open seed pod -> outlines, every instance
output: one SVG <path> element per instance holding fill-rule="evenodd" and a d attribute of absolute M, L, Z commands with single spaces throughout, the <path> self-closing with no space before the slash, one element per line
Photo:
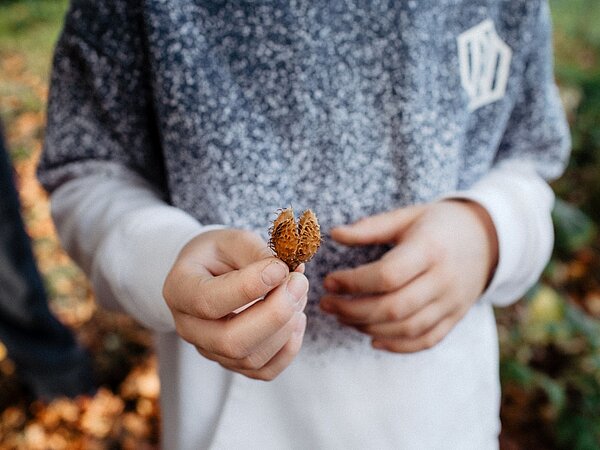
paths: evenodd
<path fill-rule="evenodd" d="M 269 247 L 275 252 L 276 256 L 285 262 L 291 271 L 295 270 L 299 264 L 309 261 L 317 251 L 321 243 L 320 229 L 316 215 L 309 209 L 304 212 L 296 224 L 292 207 L 283 210 L 275 220 L 270 230 L 270 234 Z"/>

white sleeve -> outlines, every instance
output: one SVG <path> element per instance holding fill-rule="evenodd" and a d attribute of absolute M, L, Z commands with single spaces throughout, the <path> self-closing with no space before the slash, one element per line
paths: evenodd
<path fill-rule="evenodd" d="M 554 203 L 554 194 L 551 188 L 536 172 L 533 166 L 521 161 L 507 161 L 499 164 L 468 190 L 451 193 L 443 198 L 458 198 L 469 199 L 482 205 L 490 215 L 496 230 L 499 246 L 499 261 L 493 277 L 488 287 L 482 296 L 482 301 L 488 301 L 497 306 L 506 306 L 520 299 L 533 284 L 538 280 L 552 253 L 554 237 L 551 213 Z"/>
<path fill-rule="evenodd" d="M 133 172 L 124 169 L 114 176 L 96 175 L 87 175 L 66 182 L 53 192 L 51 197 L 52 213 L 62 243 L 66 250 L 88 275 L 92 284 L 98 303 L 107 308 L 125 311 L 142 324 L 156 331 L 165 332 L 174 330 L 174 321 L 162 295 L 162 285 L 181 248 L 195 236 L 218 226 L 203 226 L 186 213 L 165 203 L 148 182 Z"/>

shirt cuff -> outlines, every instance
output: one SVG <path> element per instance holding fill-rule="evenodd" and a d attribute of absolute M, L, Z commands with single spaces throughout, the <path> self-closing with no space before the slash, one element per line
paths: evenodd
<path fill-rule="evenodd" d="M 551 213 L 554 202 L 554 195 L 550 187 L 535 171 L 532 166 L 519 162 L 506 162 L 495 168 L 468 190 L 454 192 L 444 196 L 441 200 L 455 198 L 464 199 L 476 202 L 486 209 L 491 218 L 496 230 L 499 248 L 499 260 L 494 274 L 487 288 L 481 296 L 481 301 L 490 302 L 497 306 L 507 306 L 521 298 L 539 278 L 551 255 L 554 239 Z"/>
<path fill-rule="evenodd" d="M 201 225 L 185 212 L 167 205 L 156 205 L 129 213 L 115 227 L 101 245 L 91 270 L 91 281 L 94 286 L 99 303 L 109 307 L 116 301 L 130 315 L 145 326 L 159 332 L 167 332 L 175 330 L 174 320 L 162 294 L 164 282 L 182 248 L 193 238 L 202 233 L 223 227 L 219 225 Z"/>
<path fill-rule="evenodd" d="M 183 246 L 200 233 L 223 227 L 219 225 L 203 225 L 187 213 L 166 203 L 152 185 L 134 172 L 118 166 L 108 176 L 101 174 L 83 175 L 67 181 L 53 192 L 51 199 L 53 217 L 63 245 L 68 252 L 89 276 L 98 305 L 111 309 L 126 312 L 143 325 L 156 331 L 167 332 L 175 329 L 173 318 L 162 294 L 163 283 Z"/>

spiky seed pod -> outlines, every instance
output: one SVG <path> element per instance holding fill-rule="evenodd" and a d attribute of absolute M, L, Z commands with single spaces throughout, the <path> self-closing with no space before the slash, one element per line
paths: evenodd
<path fill-rule="evenodd" d="M 296 255 L 297 259 L 303 262 L 308 262 L 316 253 L 321 243 L 320 227 L 316 216 L 311 209 L 304 211 L 301 217 L 298 224 L 299 243 Z"/>
<path fill-rule="evenodd" d="M 281 213 L 273 223 L 271 230 L 269 245 L 279 258 L 285 262 L 291 268 L 294 262 L 299 240 L 298 230 L 295 221 L 292 208 L 289 208 L 282 211 Z"/>
<path fill-rule="evenodd" d="M 315 214 L 310 210 L 304 211 L 297 225 L 292 208 L 287 208 L 280 213 L 273 223 L 270 233 L 269 247 L 275 252 L 278 257 L 286 263 L 291 271 L 295 270 L 299 264 L 309 261 L 314 255 L 318 249 L 321 243 L 320 228 Z"/>

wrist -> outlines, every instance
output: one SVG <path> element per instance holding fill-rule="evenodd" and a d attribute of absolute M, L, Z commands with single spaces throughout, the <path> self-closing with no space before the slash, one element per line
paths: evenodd
<path fill-rule="evenodd" d="M 499 259 L 499 242 L 496 228 L 491 216 L 486 209 L 479 203 L 472 200 L 456 198 L 448 201 L 456 202 L 466 207 L 473 215 L 477 219 L 477 223 L 481 226 L 487 245 L 487 265 L 487 277 L 484 289 L 487 288 L 493 277 L 497 268 Z"/>

